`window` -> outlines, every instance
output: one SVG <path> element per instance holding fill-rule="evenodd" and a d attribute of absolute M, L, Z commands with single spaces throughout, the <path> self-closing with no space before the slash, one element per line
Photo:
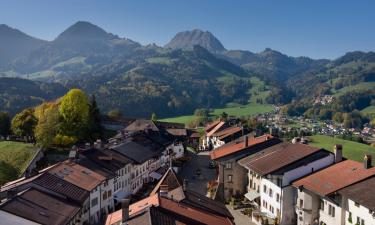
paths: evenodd
<path fill-rule="evenodd" d="M 265 184 L 263 187 L 263 192 L 266 193 L 267 192 L 267 188 Z"/>
<path fill-rule="evenodd" d="M 354 203 L 356 207 L 360 207 L 360 204 L 356 202 Z"/>
<path fill-rule="evenodd" d="M 365 222 L 362 218 L 361 221 L 361 225 L 365 225 Z"/>
<path fill-rule="evenodd" d="M 107 195 L 109 196 L 107 197 L 111 197 L 112 193 L 112 192 L 113 191 L 109 190 Z"/>
<path fill-rule="evenodd" d="M 355 224 L 360 224 L 360 219 L 361 218 L 357 217 L 357 223 Z"/>
<path fill-rule="evenodd" d="M 228 182 L 232 182 L 232 175 L 228 175 Z"/>
<path fill-rule="evenodd" d="M 304 200 L 300 199 L 299 206 L 301 208 L 303 208 L 303 201 Z"/>
<path fill-rule="evenodd" d="M 282 185 L 282 179 L 281 178 L 277 178 L 277 184 L 280 188 Z"/>
<path fill-rule="evenodd" d="M 280 196 L 277 192 L 276 197 L 276 201 L 279 202 L 280 200 Z"/>
<path fill-rule="evenodd" d="M 103 200 L 106 200 L 107 198 L 107 192 L 104 192 L 103 195 Z"/>
<path fill-rule="evenodd" d="M 92 199 L 91 203 L 91 207 L 92 207 L 98 204 L 98 198 L 93 198 L 95 199 Z"/>
<path fill-rule="evenodd" d="M 277 215 L 275 215 L 279 217 L 280 215 L 280 209 L 276 209 Z"/>
<path fill-rule="evenodd" d="M 231 162 L 227 162 L 226 165 L 226 169 L 232 169 L 232 163 Z"/>
<path fill-rule="evenodd" d="M 332 206 L 332 215 L 330 216 L 335 217 L 335 208 L 336 207 Z"/>
<path fill-rule="evenodd" d="M 323 212 L 324 210 L 324 201 L 322 199 L 320 202 L 320 208 Z"/>
<path fill-rule="evenodd" d="M 273 195 L 273 191 L 270 187 L 269 190 L 269 197 L 271 197 L 272 199 Z"/>

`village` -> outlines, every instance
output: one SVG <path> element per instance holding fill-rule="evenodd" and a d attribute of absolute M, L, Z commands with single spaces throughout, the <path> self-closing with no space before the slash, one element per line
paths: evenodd
<path fill-rule="evenodd" d="M 329 149 L 313 147 L 302 137 L 296 137 L 291 141 L 284 141 L 273 134 L 274 129 L 270 128 L 268 133 L 249 132 L 233 120 L 215 120 L 206 124 L 202 134 L 193 129 L 186 129 L 183 124 L 137 119 L 129 121 L 104 121 L 105 128 L 116 130 L 118 134 L 107 140 L 98 140 L 94 143 L 88 143 L 83 146 L 73 146 L 67 158 L 40 170 L 36 168 L 37 163 L 43 156 L 31 162 L 23 177 L 2 186 L 0 192 L 0 220 L 6 224 L 181 224 L 296 224 L 300 225 L 315 224 L 323 225 L 348 224 L 375 224 L 375 196 L 372 192 L 372 188 L 375 184 L 375 167 L 373 167 L 371 155 L 363 155 L 363 163 L 343 158 L 343 146 L 338 144 Z"/>

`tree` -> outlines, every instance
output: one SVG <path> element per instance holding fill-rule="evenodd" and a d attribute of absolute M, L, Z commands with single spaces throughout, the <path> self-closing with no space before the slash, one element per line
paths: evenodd
<path fill-rule="evenodd" d="M 220 119 L 223 121 L 227 121 L 228 118 L 228 114 L 226 112 L 222 112 L 220 116 Z"/>
<path fill-rule="evenodd" d="M 40 110 L 38 123 L 35 129 L 35 137 L 38 144 L 43 147 L 49 147 L 53 144 L 55 136 L 56 136 L 59 130 L 61 124 L 60 119 L 60 117 L 57 104 L 46 104 L 46 103 L 38 107 L 43 108 L 43 110 Z"/>
<path fill-rule="evenodd" d="M 61 134 L 75 137 L 79 139 L 85 138 L 87 134 L 87 130 L 89 118 L 89 104 L 88 99 L 86 95 L 82 90 L 78 89 L 72 89 L 64 96 L 62 98 L 59 108 L 59 112 L 62 118 L 62 125 Z"/>
<path fill-rule="evenodd" d="M 88 131 L 88 135 L 91 140 L 95 140 L 102 137 L 102 133 L 101 118 L 100 111 L 97 105 L 96 99 L 95 95 L 92 95 L 90 100 L 89 109 L 89 116 Z"/>
<path fill-rule="evenodd" d="M 154 113 L 152 113 L 151 118 L 152 121 L 155 122 L 158 120 L 157 117 L 158 116 Z"/>
<path fill-rule="evenodd" d="M 34 109 L 30 108 L 24 110 L 20 113 L 15 115 L 15 116 L 12 120 L 11 125 L 13 133 L 18 136 L 22 137 L 26 137 L 28 142 L 29 142 L 34 139 L 34 129 L 38 122 L 37 118 L 34 115 Z"/>
<path fill-rule="evenodd" d="M 9 114 L 6 112 L 1 112 L 0 110 L 0 136 L 7 137 L 10 133 L 11 124 Z"/>

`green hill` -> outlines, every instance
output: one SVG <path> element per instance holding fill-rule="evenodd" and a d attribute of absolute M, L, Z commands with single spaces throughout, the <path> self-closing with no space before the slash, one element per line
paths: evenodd
<path fill-rule="evenodd" d="M 26 168 L 31 159 L 33 158 L 36 153 L 37 149 L 36 147 L 30 144 L 19 142 L 5 141 L 1 141 L 0 144 L 0 185 L 17 178 L 21 175 Z"/>
<path fill-rule="evenodd" d="M 374 159 L 375 155 L 375 147 L 370 146 L 365 144 L 355 142 L 332 137 L 328 136 L 320 135 L 309 136 L 310 141 L 311 141 L 310 145 L 326 149 L 332 151 L 333 151 L 333 146 L 336 144 L 341 144 L 343 147 L 343 154 L 346 158 L 358 161 L 362 161 L 365 154 L 370 154 Z"/>

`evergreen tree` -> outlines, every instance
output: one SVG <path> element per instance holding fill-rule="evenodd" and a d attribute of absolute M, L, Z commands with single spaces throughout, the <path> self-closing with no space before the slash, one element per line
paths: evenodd
<path fill-rule="evenodd" d="M 10 133 L 11 124 L 9 114 L 6 112 L 1 112 L 0 110 L 0 135 L 4 137 L 8 136 Z"/>
<path fill-rule="evenodd" d="M 97 139 L 102 137 L 102 133 L 101 118 L 100 111 L 97 105 L 96 99 L 95 95 L 92 95 L 90 100 L 89 109 L 89 118 L 88 131 L 90 139 L 94 141 Z"/>

